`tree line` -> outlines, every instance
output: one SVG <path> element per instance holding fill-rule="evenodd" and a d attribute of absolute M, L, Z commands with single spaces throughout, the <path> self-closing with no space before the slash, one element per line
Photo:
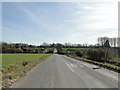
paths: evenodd
<path fill-rule="evenodd" d="M 114 38 L 104 37 L 100 37 L 96 40 L 99 42 L 94 45 L 84 44 L 80 44 L 64 43 L 65 44 L 57 43 L 53 43 L 51 44 L 44 42 L 40 45 L 34 45 L 23 43 L 13 43 L 1 42 L 0 45 L 0 52 L 3 53 L 44 53 L 49 52 L 53 53 L 55 47 L 56 49 L 57 47 L 58 52 L 61 52 L 62 50 L 62 48 L 96 48 L 103 47 L 105 42 L 107 41 L 105 40 L 108 40 L 111 47 L 117 48 L 119 46 L 120 42 L 120 38 Z"/>
<path fill-rule="evenodd" d="M 99 37 L 97 40 L 99 45 L 102 46 L 103 46 L 106 41 L 107 40 L 108 40 L 112 48 L 113 47 L 120 47 L 120 38 L 115 38 L 103 37 Z"/>

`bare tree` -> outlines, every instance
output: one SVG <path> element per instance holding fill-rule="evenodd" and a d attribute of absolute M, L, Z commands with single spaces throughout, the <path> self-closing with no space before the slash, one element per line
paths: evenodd
<path fill-rule="evenodd" d="M 44 46 L 48 46 L 48 43 L 44 42 L 43 43 L 42 45 Z"/>
<path fill-rule="evenodd" d="M 109 40 L 109 37 L 99 37 L 98 40 L 98 42 L 102 47 L 106 41 Z"/>
<path fill-rule="evenodd" d="M 117 41 L 117 46 L 120 47 L 120 38 L 118 36 Z"/>
<path fill-rule="evenodd" d="M 100 36 L 97 40 L 99 45 L 101 45 L 101 38 Z"/>
<path fill-rule="evenodd" d="M 115 48 L 117 43 L 117 38 L 113 38 L 113 43 Z"/>
<path fill-rule="evenodd" d="M 115 44 L 113 42 L 113 38 L 109 38 L 110 45 L 113 46 Z"/>

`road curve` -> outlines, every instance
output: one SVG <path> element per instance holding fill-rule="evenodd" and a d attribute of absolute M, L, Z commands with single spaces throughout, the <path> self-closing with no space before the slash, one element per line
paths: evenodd
<path fill-rule="evenodd" d="M 88 63 L 76 60 L 62 55 L 54 54 L 52 56 L 45 61 L 40 64 L 31 70 L 27 75 L 22 78 L 17 82 L 10 87 L 12 88 L 118 88 L 118 74 L 114 72 L 110 71 Z"/>

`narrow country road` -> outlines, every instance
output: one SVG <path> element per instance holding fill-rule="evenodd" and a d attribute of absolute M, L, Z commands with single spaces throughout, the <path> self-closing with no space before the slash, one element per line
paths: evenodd
<path fill-rule="evenodd" d="M 26 76 L 22 78 L 17 82 L 10 87 L 12 88 L 118 88 L 118 74 L 114 72 L 110 71 L 88 63 L 76 60 L 62 55 L 54 54 L 52 56 L 45 61 L 40 64 L 36 67 L 31 70 Z"/>

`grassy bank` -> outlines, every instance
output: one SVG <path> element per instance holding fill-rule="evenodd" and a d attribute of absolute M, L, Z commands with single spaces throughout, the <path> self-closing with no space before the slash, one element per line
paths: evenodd
<path fill-rule="evenodd" d="M 35 66 L 41 62 L 47 59 L 50 55 L 51 54 L 2 54 L 2 70 L 3 78 L 2 76 L 3 83 L 2 81 L 3 88 L 5 88 L 11 86 L 11 84 L 18 80 L 23 76 Z"/>

